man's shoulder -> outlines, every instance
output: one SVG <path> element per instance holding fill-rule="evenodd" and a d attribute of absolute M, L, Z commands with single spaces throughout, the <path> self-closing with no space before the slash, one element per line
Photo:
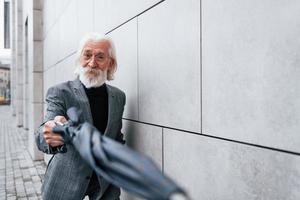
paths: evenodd
<path fill-rule="evenodd" d="M 69 81 L 63 82 L 50 87 L 48 90 L 53 90 L 66 91 L 70 90 L 76 83 L 76 80 L 71 80 Z"/>
<path fill-rule="evenodd" d="M 124 95 L 125 96 L 124 90 L 123 92 L 121 89 L 120 89 L 114 86 L 107 84 L 106 84 L 108 88 L 109 89 L 115 93 L 116 94 Z"/>

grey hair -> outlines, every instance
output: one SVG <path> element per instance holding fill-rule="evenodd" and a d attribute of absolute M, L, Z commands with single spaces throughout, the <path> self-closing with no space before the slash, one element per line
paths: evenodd
<path fill-rule="evenodd" d="M 111 68 L 109 70 L 108 68 L 107 76 L 107 80 L 113 80 L 114 78 L 114 74 L 117 69 L 117 62 L 116 51 L 115 46 L 113 40 L 109 37 L 105 35 L 93 32 L 87 34 L 80 40 L 78 48 L 76 54 L 76 63 L 77 67 L 79 65 L 81 56 L 85 45 L 89 42 L 94 42 L 107 41 L 109 44 L 109 55 L 112 60 L 113 60 L 113 64 Z"/>

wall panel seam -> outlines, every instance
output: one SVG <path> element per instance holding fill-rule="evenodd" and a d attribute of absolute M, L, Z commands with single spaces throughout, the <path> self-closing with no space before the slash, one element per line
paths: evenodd
<path fill-rule="evenodd" d="M 126 24 L 132 20 L 138 17 L 144 13 L 157 6 L 161 3 L 165 1 L 166 0 L 162 0 L 160 1 L 146 9 L 134 16 L 130 18 L 124 22 L 118 25 L 107 32 L 104 34 L 108 34 L 112 32 L 117 29 Z"/>
<path fill-rule="evenodd" d="M 203 97 L 203 92 L 202 94 L 203 86 L 202 88 L 203 83 L 202 70 L 203 70 L 202 59 L 202 0 L 200 0 L 200 11 L 199 15 L 200 19 L 200 132 L 202 135 L 203 131 L 203 115 L 202 111 L 203 109 L 202 110 L 203 103 L 202 105 Z"/>
<path fill-rule="evenodd" d="M 254 147 L 264 149 L 275 151 L 283 153 L 291 154 L 293 155 L 300 156 L 300 152 L 297 152 L 289 150 L 282 149 L 274 147 L 266 146 L 252 143 L 243 141 L 226 138 L 213 135 L 205 134 L 202 133 L 202 134 L 195 132 L 181 129 L 164 126 L 150 123 L 130 119 L 126 118 L 121 118 L 124 120 L 135 122 L 142 124 L 144 124 L 159 127 L 166 129 L 174 130 L 176 131 L 183 132 L 187 134 L 191 134 L 196 135 L 203 137 L 208 137 L 214 139 L 230 142 L 240 144 Z"/>

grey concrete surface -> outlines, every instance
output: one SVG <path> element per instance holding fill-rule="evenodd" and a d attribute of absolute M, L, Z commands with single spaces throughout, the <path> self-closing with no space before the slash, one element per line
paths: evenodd
<path fill-rule="evenodd" d="M 126 137 L 126 144 L 137 151 L 142 153 L 146 155 L 152 159 L 161 170 L 162 170 L 162 153 L 163 149 L 162 140 L 162 128 L 160 127 L 143 124 L 138 123 L 125 120 L 123 120 L 123 125 L 122 132 L 124 132 Z"/>
<path fill-rule="evenodd" d="M 54 37 L 58 37 L 58 42 L 61 46 L 54 51 L 58 53 L 58 59 L 60 60 L 64 58 L 76 50 L 78 42 L 77 41 L 79 40 L 77 30 L 79 29 L 78 27 L 78 23 L 73 23 L 71 24 L 73 25 L 69 25 L 69 23 L 75 20 L 77 22 L 76 18 L 77 17 L 73 14 L 78 12 L 77 7 L 77 1 L 69 1 L 65 8 L 63 8 L 61 15 L 58 15 L 59 19 L 55 25 L 55 28 L 58 28 L 58 33 L 59 34 Z"/>
<path fill-rule="evenodd" d="M 228 1 L 216 0 L 206 0 L 202 2 L 203 16 L 203 41 L 202 67 L 203 75 L 203 133 L 283 149 L 300 152 L 300 142 L 298 133 L 300 128 L 300 89 L 299 78 L 300 74 L 299 65 L 300 40 L 298 36 L 300 32 L 299 17 L 300 2 L 295 0 L 284 3 L 279 1 L 266 0 L 262 1 L 258 0 L 244 2 L 233 0 Z"/>
<path fill-rule="evenodd" d="M 200 132 L 201 127 L 200 122 L 201 118 L 200 113 L 200 92 L 201 90 L 200 81 L 200 3 L 198 0 L 190 1 L 184 1 L 176 0 L 174 1 L 166 1 L 142 15 L 138 17 L 138 38 L 139 94 L 139 120 L 142 121 L 196 132 Z"/>
<path fill-rule="evenodd" d="M 194 200 L 200 199 L 227 200 L 235 200 L 239 199 L 248 200 L 293 200 L 300 199 L 300 156 L 286 153 L 278 152 L 272 150 L 245 145 L 232 142 L 219 140 L 195 134 L 187 134 L 183 132 L 168 129 L 164 129 L 164 146 L 164 172 L 174 178 L 178 183 L 183 185 Z"/>
<path fill-rule="evenodd" d="M 147 9 L 156 3 L 160 1 L 158 0 L 142 0 L 144 1 L 136 0 L 131 0 L 125 1 L 121 0 L 113 1 L 107 0 L 103 0 L 101 1 L 94 1 L 94 13 L 95 27 L 95 31 L 102 32 L 107 32 L 111 30 L 117 26 L 125 22 L 129 19 L 134 17 L 138 14 Z M 133 6 L 128 6 L 130 5 L 135 5 Z"/>
<path fill-rule="evenodd" d="M 154 161 L 158 167 L 162 170 L 163 168 L 163 156 L 162 158 L 163 151 L 162 128 L 155 126 L 148 125 L 130 121 L 124 120 L 123 121 L 123 127 L 122 131 L 125 133 L 126 139 L 126 144 L 137 151 L 142 153 L 146 155 Z M 124 200 L 138 200 L 142 198 L 135 197 L 132 195 L 123 190 L 122 189 L 121 199 Z"/>
<path fill-rule="evenodd" d="M 124 112 L 123 117 L 135 120 L 138 120 L 138 72 L 137 57 L 138 53 L 137 46 L 137 19 L 133 19 L 133 20 L 108 35 L 114 40 L 116 48 L 117 54 L 118 66 L 117 70 L 115 74 L 115 79 L 111 83 L 120 88 L 125 92 L 126 96 L 126 104 Z"/>

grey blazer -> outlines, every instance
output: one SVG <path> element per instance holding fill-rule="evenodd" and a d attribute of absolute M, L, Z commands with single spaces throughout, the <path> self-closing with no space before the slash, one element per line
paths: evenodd
<path fill-rule="evenodd" d="M 54 154 L 48 164 L 42 187 L 42 195 L 44 200 L 72 200 L 83 199 L 91 177 L 92 175 L 92 169 L 86 164 L 72 145 L 67 144 L 67 152 L 63 154 L 59 148 L 52 148 L 45 142 L 42 130 L 43 124 L 36 130 L 36 142 L 39 149 L 45 153 L 50 154 Z M 59 115 L 67 117 L 66 114 L 67 109 L 73 106 L 77 107 L 83 111 L 79 122 L 86 122 L 93 123 L 89 102 L 81 82 L 77 79 L 51 87 L 48 91 L 46 96 L 47 108 L 44 121 L 53 120 L 55 116 Z M 118 141 L 123 142 L 123 134 L 121 133 L 122 123 L 122 118 L 125 102 L 125 93 L 115 87 L 106 84 L 108 95 L 108 123 L 104 135 L 105 135 Z M 100 177 L 98 178 L 101 188 L 97 198 L 101 198 L 101 197 L 109 185 L 109 183 Z"/>

